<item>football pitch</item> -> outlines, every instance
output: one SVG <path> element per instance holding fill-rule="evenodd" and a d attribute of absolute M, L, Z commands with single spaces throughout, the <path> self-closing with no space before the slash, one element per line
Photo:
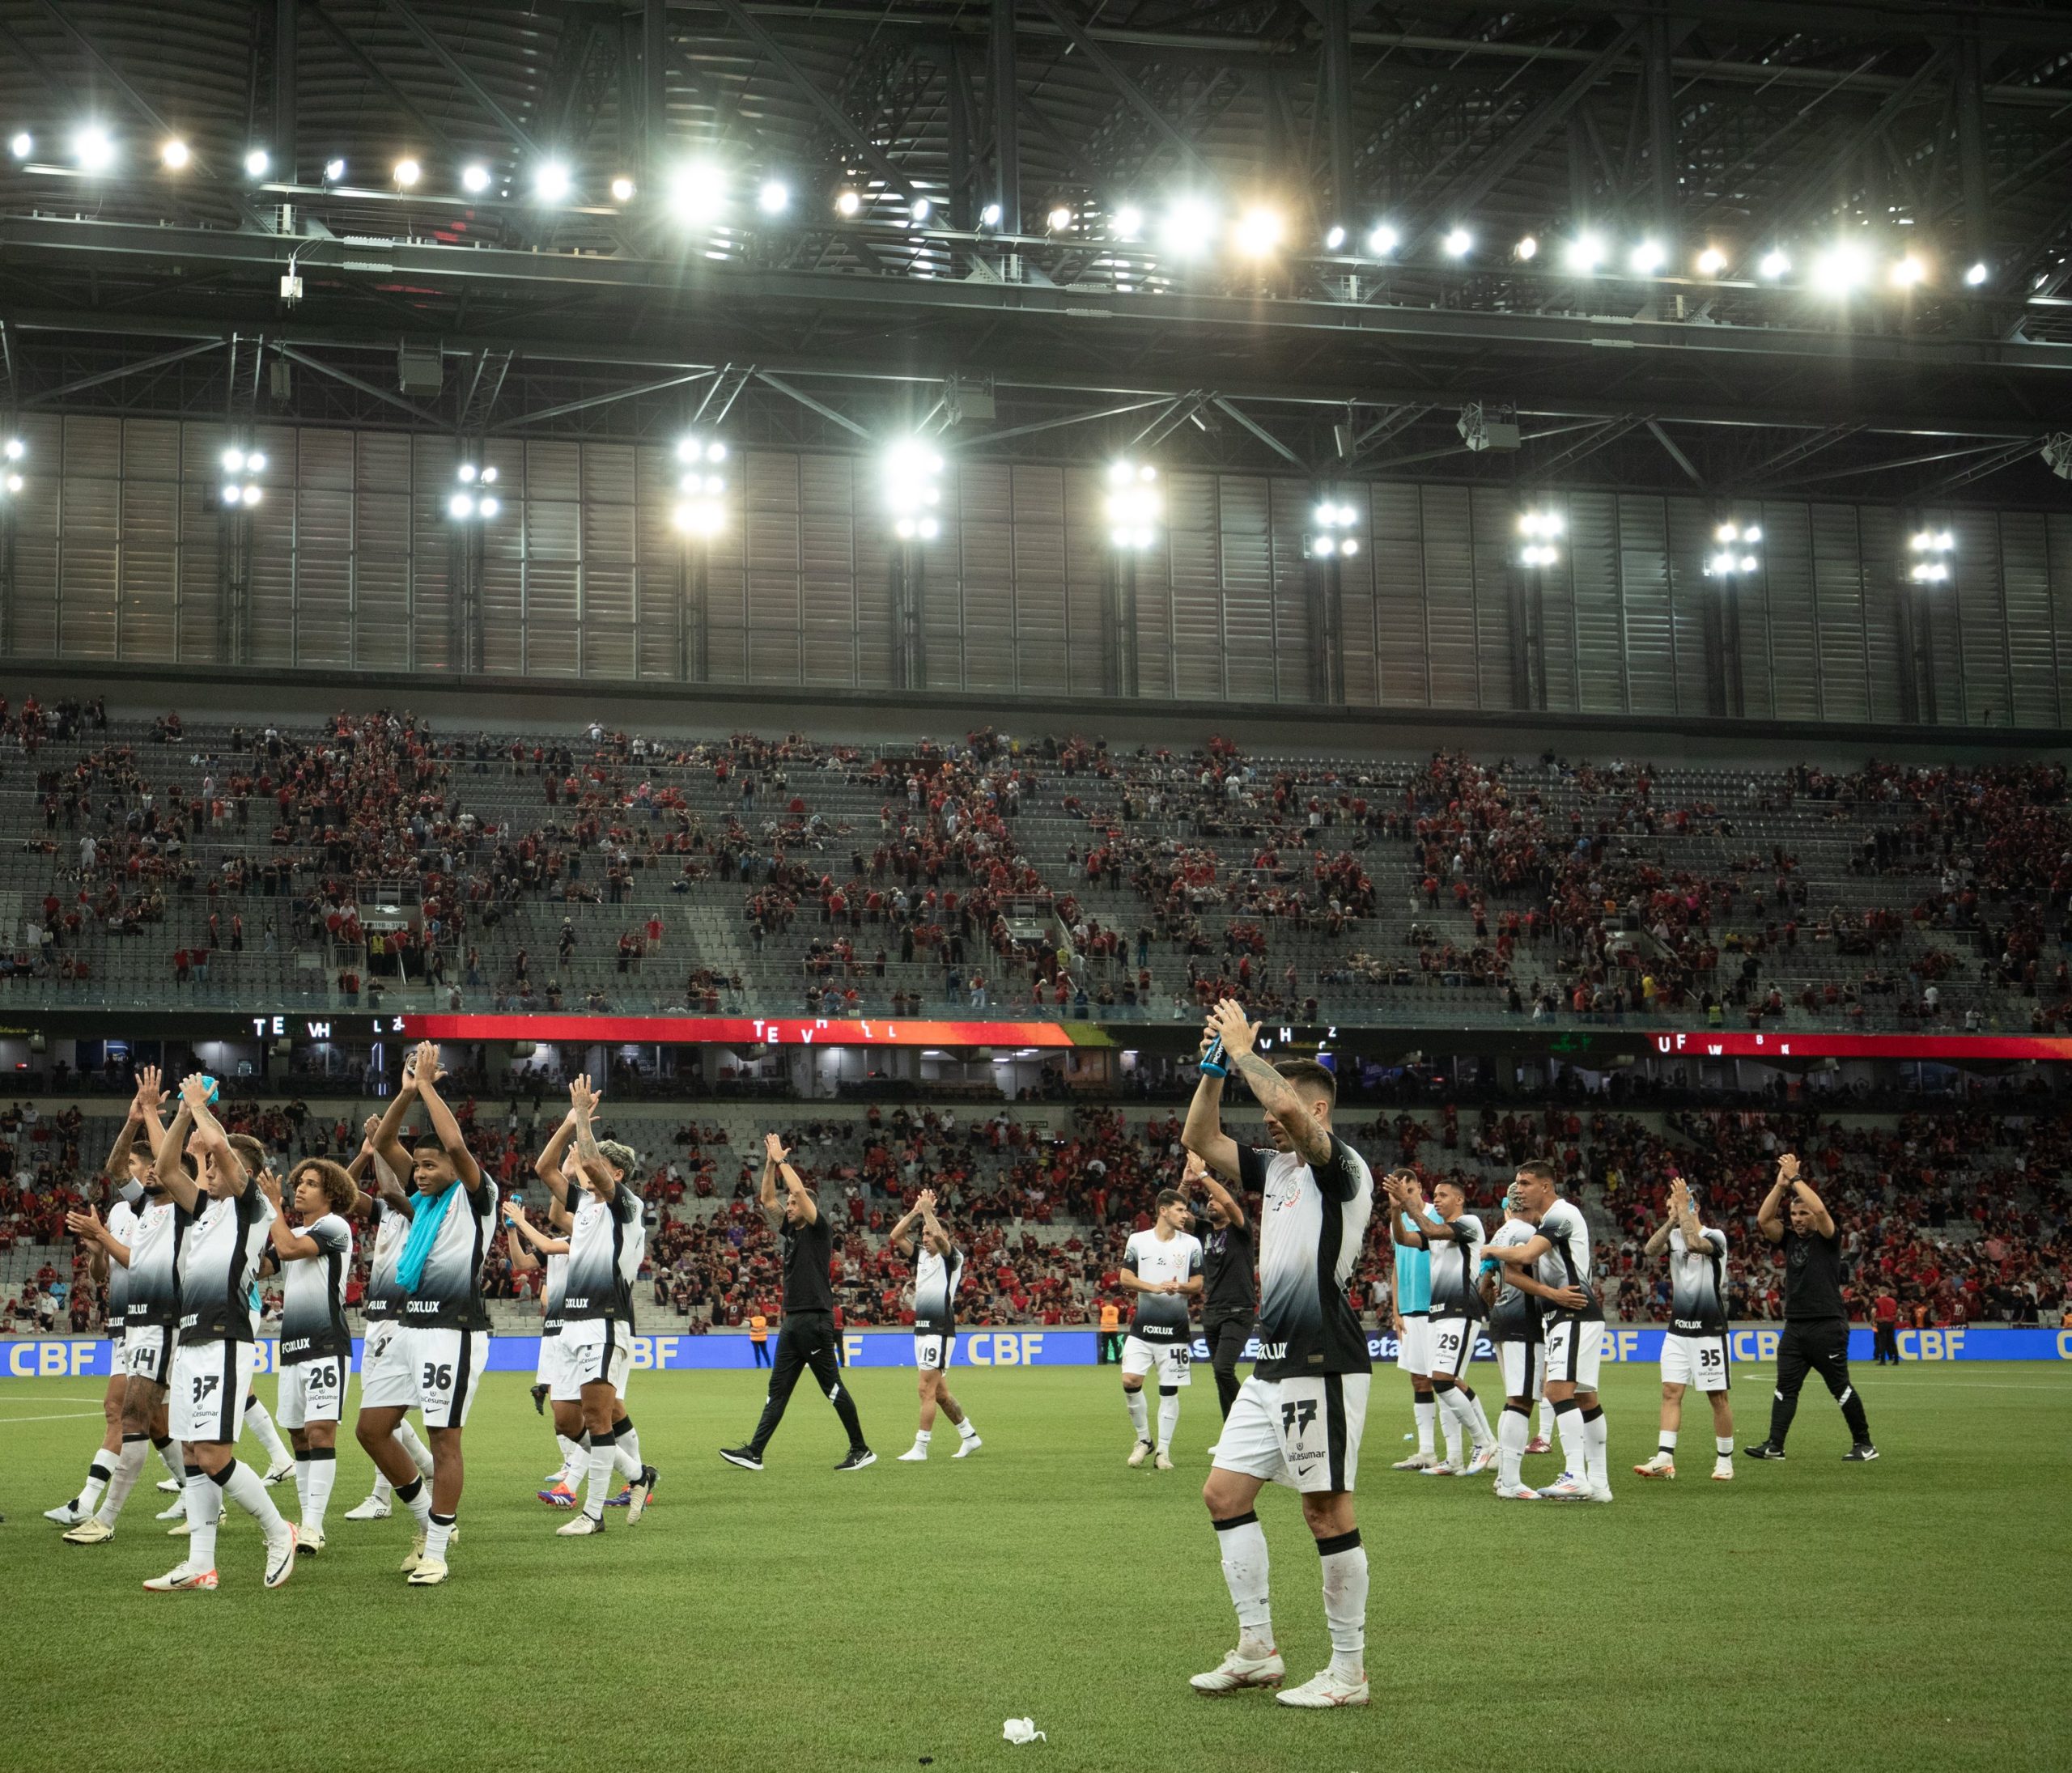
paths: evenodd
<path fill-rule="evenodd" d="M 957 1390 L 987 1444 L 961 1463 L 946 1421 L 926 1465 L 897 1463 L 914 1427 L 911 1374 L 857 1371 L 854 1390 L 880 1464 L 838 1476 L 843 1441 L 831 1410 L 803 1386 L 759 1475 L 724 1465 L 714 1449 L 745 1437 L 762 1399 L 754 1374 L 638 1374 L 630 1393 L 645 1456 L 662 1474 L 648 1518 L 592 1540 L 561 1540 L 533 1491 L 556 1454 L 519 1375 L 488 1377 L 468 1430 L 469 1482 L 448 1586 L 414 1591 L 397 1572 L 409 1522 L 346 1523 L 372 1469 L 356 1447 L 342 1449 L 325 1551 L 269 1593 L 250 1518 L 226 1512 L 215 1594 L 147 1596 L 138 1584 L 183 1555 L 156 1523 L 155 1460 L 109 1545 L 67 1547 L 40 1512 L 76 1491 L 98 1434 L 100 1381 L 0 1381 L 0 1572 L 14 1620 L 0 1663 L 0 1764 L 63 1772 L 137 1766 L 156 1773 L 482 1768 L 507 1773 L 636 1773 L 636 1770 L 1187 1769 L 1191 1773 L 1478 1769 L 2061 1769 L 2072 1762 L 2072 1728 L 2057 1690 L 2072 1579 L 2072 1373 L 2056 1366 L 1973 1364 L 1858 1369 L 1883 1460 L 1845 1465 L 1843 1425 L 1826 1393 L 1809 1386 L 1784 1465 L 1740 1461 L 1733 1485 L 1709 1482 L 1709 1415 L 1687 1410 L 1684 1474 L 1672 1485 L 1624 1475 L 1654 1448 L 1654 1369 L 1607 1368 L 1616 1504 L 1500 1504 L 1488 1483 L 1390 1472 L 1411 1420 L 1406 1383 L 1379 1372 L 1363 1450 L 1359 1512 L 1372 1567 L 1366 1711 L 1293 1714 L 1260 1693 L 1205 1702 L 1186 1685 L 1236 1639 L 1199 1487 L 1218 1416 L 1207 1374 L 1186 1393 L 1173 1473 L 1124 1468 L 1130 1435 L 1113 1369 L 957 1370 Z M 1273 1555 L 1276 1627 L 1293 1683 L 1327 1660 L 1316 1560 L 1292 1494 L 1269 1487 L 1259 1506 Z M 1768 1368 L 1736 1371 L 1742 1442 L 1767 1421 Z M 1002 1720 L 1026 1715 L 1047 1739 L 1009 1746 Z M 1552 1482 L 1558 1459 L 1528 1460 L 1527 1481 Z"/>

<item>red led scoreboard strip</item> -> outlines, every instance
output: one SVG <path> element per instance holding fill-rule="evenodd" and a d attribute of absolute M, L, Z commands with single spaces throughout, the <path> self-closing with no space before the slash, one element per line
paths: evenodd
<path fill-rule="evenodd" d="M 1673 1057 L 1776 1058 L 1873 1058 L 1935 1060 L 1950 1063 L 1986 1060 L 2072 1060 L 2072 1038 L 2032 1036 L 1837 1034 L 1796 1032 L 1709 1031 L 1649 1035 L 1656 1053 Z"/>
<path fill-rule="evenodd" d="M 405 1015 L 404 1032 L 416 1037 L 438 1040 L 530 1040 L 544 1041 L 696 1044 L 1071 1048 L 1075 1042 L 1059 1023 L 1042 1021 L 983 1022 L 919 1020 L 894 1017 L 847 1020 L 803 1017 L 605 1016 L 514 1013 Z"/>

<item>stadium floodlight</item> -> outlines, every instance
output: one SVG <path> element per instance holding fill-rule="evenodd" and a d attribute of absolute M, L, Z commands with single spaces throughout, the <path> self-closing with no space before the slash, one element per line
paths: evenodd
<path fill-rule="evenodd" d="M 1336 558 L 1349 558 L 1359 554 L 1361 543 L 1353 532 L 1358 523 L 1358 508 L 1351 503 L 1335 500 L 1327 495 L 1312 508 L 1310 528 L 1305 541 L 1306 552 L 1314 559 L 1321 562 Z"/>
<path fill-rule="evenodd" d="M 1890 282 L 1896 288 L 1908 289 L 1918 286 L 1926 279 L 1927 269 L 1922 261 L 1912 253 L 1907 253 L 1893 264 L 1888 274 Z"/>
<path fill-rule="evenodd" d="M 551 204 L 558 204 L 567 201 L 572 192 L 572 175 L 567 163 L 556 160 L 550 160 L 536 169 L 533 180 L 534 192 L 539 201 Z"/>
<path fill-rule="evenodd" d="M 1156 467 L 1120 459 L 1110 464 L 1106 471 L 1106 511 L 1110 527 L 1109 540 L 1112 548 L 1126 554 L 1144 553 L 1154 546 L 1164 511 Z"/>
<path fill-rule="evenodd" d="M 1145 224 L 1145 218 L 1142 209 L 1136 204 L 1125 203 L 1115 210 L 1110 227 L 1115 237 L 1124 241 L 1135 241 L 1141 237 Z"/>
<path fill-rule="evenodd" d="M 422 178 L 422 170 L 420 163 L 414 159 L 407 157 L 397 162 L 393 169 L 393 181 L 400 188 L 406 190 L 414 188 Z"/>
<path fill-rule="evenodd" d="M 1584 275 L 1594 273 L 1602 263 L 1605 254 L 1604 244 L 1601 237 L 1586 231 L 1569 242 L 1564 248 L 1563 259 L 1565 269 Z"/>
<path fill-rule="evenodd" d="M 474 500 L 472 495 L 464 491 L 452 494 L 448 502 L 448 511 L 450 515 L 458 520 L 465 520 L 473 517 L 475 508 Z"/>
<path fill-rule="evenodd" d="M 219 458 L 224 477 L 220 490 L 221 500 L 227 511 L 256 507 L 263 499 L 263 490 L 257 478 L 266 469 L 267 458 L 263 452 L 233 443 L 225 447 Z"/>
<path fill-rule="evenodd" d="M 1277 252 L 1283 238 L 1284 223 L 1278 212 L 1266 206 L 1255 206 L 1241 215 L 1233 233 L 1233 244 L 1240 252 L 1252 258 L 1265 258 Z"/>
<path fill-rule="evenodd" d="M 909 206 L 910 218 L 915 223 L 925 224 L 933 214 L 932 201 L 925 196 L 916 196 Z"/>
<path fill-rule="evenodd" d="M 1528 234 L 1519 239 L 1514 249 L 1515 257 L 1523 262 L 1530 263 L 1536 258 L 1539 248 L 1539 244 L 1535 235 Z"/>
<path fill-rule="evenodd" d="M 91 125 L 82 128 L 74 137 L 73 146 L 74 156 L 82 170 L 91 174 L 105 172 L 113 165 L 116 156 L 114 143 L 106 129 L 98 125 Z"/>
<path fill-rule="evenodd" d="M 348 170 L 347 163 L 344 158 L 333 156 L 326 161 L 323 169 L 323 178 L 327 184 L 336 185 L 343 180 Z"/>
<path fill-rule="evenodd" d="M 491 183 L 491 175 L 488 167 L 480 163 L 471 163 L 462 170 L 461 181 L 465 190 L 471 194 L 480 194 L 487 191 Z"/>
<path fill-rule="evenodd" d="M 1326 251 L 1335 253 L 1344 248 L 1347 237 L 1347 231 L 1343 226 L 1334 224 L 1327 230 L 1323 238 Z"/>
<path fill-rule="evenodd" d="M 1521 513 L 1517 520 L 1518 532 L 1525 540 L 1518 557 L 1520 564 L 1533 569 L 1550 566 L 1558 562 L 1560 554 L 1556 544 L 1565 531 L 1565 521 L 1560 513 L 1549 510 L 1529 510 Z"/>
<path fill-rule="evenodd" d="M 1386 223 L 1378 224 L 1368 233 L 1365 243 L 1369 254 L 1378 258 L 1387 257 L 1396 251 L 1400 244 L 1400 233 L 1396 228 Z"/>
<path fill-rule="evenodd" d="M 500 501 L 486 490 L 499 477 L 496 468 L 465 460 L 456 464 L 455 473 L 459 486 L 448 498 L 448 515 L 459 521 L 485 521 L 496 517 L 501 511 Z"/>
<path fill-rule="evenodd" d="M 670 175 L 667 191 L 667 206 L 671 217 L 681 223 L 694 227 L 714 225 L 726 214 L 729 201 L 727 176 L 724 169 L 712 161 L 701 159 L 687 162 L 676 168 Z"/>
<path fill-rule="evenodd" d="M 1965 272 L 1964 280 L 1967 286 L 1973 287 L 1982 286 L 1988 279 L 1989 274 L 1988 266 L 1981 261 L 1970 265 Z"/>
<path fill-rule="evenodd" d="M 255 147 L 248 151 L 243 159 L 243 166 L 247 176 L 254 179 L 264 179 L 271 169 L 271 157 L 268 151 L 261 147 Z"/>
<path fill-rule="evenodd" d="M 726 526 L 725 495 L 728 481 L 718 466 L 727 460 L 728 452 L 724 441 L 693 433 L 679 439 L 674 452 L 680 469 L 677 483 L 678 498 L 673 512 L 673 522 L 680 532 L 694 539 L 708 539 L 720 533 Z"/>
<path fill-rule="evenodd" d="M 1696 269 L 1701 275 L 1710 277 L 1720 275 L 1726 268 L 1727 260 L 1724 252 L 1716 247 L 1709 245 L 1700 252 L 1696 261 Z"/>
<path fill-rule="evenodd" d="M 609 185 L 610 195 L 614 201 L 622 204 L 631 202 L 636 194 L 637 188 L 635 180 L 629 176 L 622 174 L 614 177 Z"/>
<path fill-rule="evenodd" d="M 1853 241 L 1840 241 L 1817 256 L 1811 268 L 1812 282 L 1819 292 L 1838 298 L 1846 296 L 1866 282 L 1869 270 L 1868 255 L 1862 244 Z"/>
<path fill-rule="evenodd" d="M 188 167 L 191 160 L 191 151 L 187 143 L 179 138 L 170 138 L 161 145 L 160 154 L 161 163 L 169 170 L 180 171 Z"/>
<path fill-rule="evenodd" d="M 34 151 L 34 138 L 28 131 L 19 131 L 11 138 L 9 146 L 11 153 L 15 159 L 26 159 Z"/>
<path fill-rule="evenodd" d="M 1909 536 L 1909 551 L 1917 558 L 1909 576 L 1917 583 L 1945 583 L 1950 577 L 1949 556 L 1955 549 L 1954 533 L 1947 529 L 1923 528 Z"/>
<path fill-rule="evenodd" d="M 862 201 L 858 193 L 852 189 L 845 189 L 838 194 L 834 206 L 839 214 L 845 218 L 852 218 L 859 213 Z"/>
<path fill-rule="evenodd" d="M 790 188 L 783 180 L 772 177 L 764 179 L 758 188 L 757 206 L 763 215 L 773 217 L 782 214 L 788 209 L 791 199 Z"/>
<path fill-rule="evenodd" d="M 1759 274 L 1765 279 L 1774 281 L 1786 275 L 1792 268 L 1792 261 L 1787 254 L 1780 248 L 1773 248 L 1762 257 L 1758 265 Z"/>
<path fill-rule="evenodd" d="M 1474 236 L 1466 227 L 1457 226 L 1449 231 L 1442 239 L 1441 248 L 1447 257 L 1457 260 L 1463 258 L 1471 251 L 1474 243 Z"/>
<path fill-rule="evenodd" d="M 1074 224 L 1075 213 L 1070 206 L 1062 203 L 1053 206 L 1047 212 L 1046 219 L 1048 230 L 1054 234 L 1068 232 Z"/>
<path fill-rule="evenodd" d="M 1753 549 L 1761 541 L 1763 532 L 1760 524 L 1729 519 L 1717 524 L 1713 532 L 1716 550 L 1708 558 L 1704 569 L 1705 576 L 1728 581 L 1756 572 L 1762 562 Z"/>
<path fill-rule="evenodd" d="M 980 225 L 987 228 L 997 228 L 1001 223 L 1004 214 L 1002 207 L 999 203 L 990 203 L 984 206 L 980 214 Z"/>
<path fill-rule="evenodd" d="M 1161 219 L 1158 242 L 1163 252 L 1182 260 L 1199 257 L 1213 247 L 1221 227 L 1216 208 L 1205 199 L 1192 195 L 1175 199 Z"/>
<path fill-rule="evenodd" d="M 19 437 L 9 437 L 0 448 L 0 456 L 11 463 L 21 460 L 26 455 L 26 446 L 23 439 Z"/>
<path fill-rule="evenodd" d="M 888 508 L 894 518 L 895 534 L 904 541 L 933 540 L 940 531 L 936 512 L 941 502 L 940 479 L 945 466 L 943 456 L 922 439 L 909 438 L 895 442 L 887 451 L 883 463 L 883 484 Z"/>
<path fill-rule="evenodd" d="M 1659 242 L 1650 239 L 1642 240 L 1635 246 L 1629 255 L 1628 264 L 1636 274 L 1645 276 L 1653 275 L 1660 270 L 1666 261 L 1666 253 Z"/>

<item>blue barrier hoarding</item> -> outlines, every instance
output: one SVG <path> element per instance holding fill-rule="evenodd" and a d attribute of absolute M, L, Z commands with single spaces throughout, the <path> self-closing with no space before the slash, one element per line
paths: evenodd
<path fill-rule="evenodd" d="M 1897 1346 L 1903 1363 L 1999 1360 L 2072 1361 L 2072 1329 L 1973 1327 L 1900 1330 Z M 981 1327 L 957 1333 L 953 1364 L 979 1368 L 1093 1365 L 1097 1359 L 1101 1333 L 1086 1329 Z M 107 1377 L 114 1369 L 112 1343 L 99 1337 L 0 1339 L 0 1377 Z M 754 1366 L 752 1345 L 744 1334 L 686 1335 L 663 1333 L 633 1338 L 633 1365 L 636 1370 L 739 1370 Z M 913 1338 L 905 1331 L 855 1330 L 843 1336 L 843 1359 L 858 1368 L 912 1368 Z M 1617 1364 L 1651 1365 L 1658 1361 L 1664 1331 L 1658 1328 L 1608 1326 L 1604 1358 Z M 1736 1363 L 1773 1360 L 1782 1326 L 1767 1324 L 1734 1329 L 1729 1334 L 1730 1354 Z M 532 1372 L 537 1364 L 538 1338 L 529 1335 L 493 1338 L 488 1371 Z M 1394 1363 L 1397 1343 L 1390 1333 L 1369 1333 L 1369 1352 L 1377 1363 Z M 1867 1363 L 1872 1356 L 1872 1332 L 1860 1326 L 1850 1331 L 1850 1357 Z M 277 1344 L 269 1338 L 257 1343 L 257 1371 L 271 1371 Z M 1486 1337 L 1478 1338 L 1474 1359 L 1492 1361 L 1494 1351 Z M 1196 1339 L 1194 1358 L 1205 1363 L 1210 1356 L 1206 1342 Z"/>

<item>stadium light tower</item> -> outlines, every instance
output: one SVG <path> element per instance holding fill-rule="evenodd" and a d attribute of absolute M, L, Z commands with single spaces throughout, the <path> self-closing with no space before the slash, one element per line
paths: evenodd
<path fill-rule="evenodd" d="M 219 655 L 224 662 L 239 665 L 249 662 L 251 622 L 250 596 L 255 515 L 265 495 L 262 477 L 269 466 L 265 452 L 249 443 L 232 440 L 221 452 L 219 503 Z"/>
<path fill-rule="evenodd" d="M 1717 524 L 1713 535 L 1713 550 L 1707 558 L 1705 570 L 1706 576 L 1729 583 L 1759 571 L 1763 562 L 1758 551 L 1764 535 L 1760 524 L 1729 519 Z"/>
<path fill-rule="evenodd" d="M 925 644 L 922 621 L 927 545 L 940 536 L 941 477 L 945 466 L 942 456 L 924 439 L 910 436 L 894 443 L 883 460 L 883 486 L 896 541 L 888 560 L 893 626 L 894 685 L 900 688 L 922 688 L 926 683 Z"/>
<path fill-rule="evenodd" d="M 673 511 L 673 523 L 682 541 L 679 579 L 679 674 L 686 681 L 704 681 L 709 676 L 709 601 L 711 558 L 713 545 L 727 524 L 726 495 L 730 452 L 727 443 L 715 435 L 691 432 L 680 439 L 675 448 L 678 496 Z"/>
<path fill-rule="evenodd" d="M 485 668 L 486 635 L 483 609 L 486 526 L 501 515 L 498 468 L 480 462 L 478 443 L 463 444 L 455 471 L 455 486 L 448 496 L 451 638 L 448 664 L 455 671 L 473 672 Z"/>
<path fill-rule="evenodd" d="M 1324 486 L 1311 511 L 1304 543 L 1306 587 L 1310 608 L 1310 677 L 1313 698 L 1320 702 L 1337 703 L 1345 700 L 1343 634 L 1343 573 L 1345 563 L 1361 553 L 1357 506 Z"/>
<path fill-rule="evenodd" d="M 1107 523 L 1109 546 L 1102 581 L 1102 668 L 1104 690 L 1111 696 L 1133 695 L 1138 693 L 1137 619 L 1139 562 L 1156 545 L 1163 519 L 1163 497 L 1156 467 L 1126 458 L 1112 461 L 1106 470 L 1104 511 Z"/>
<path fill-rule="evenodd" d="M 1521 513 L 1517 520 L 1517 529 L 1522 541 L 1518 563 L 1530 569 L 1543 569 L 1557 564 L 1561 558 L 1559 543 L 1565 531 L 1565 521 L 1559 512 L 1545 509 L 1531 509 Z"/>
<path fill-rule="evenodd" d="M 1909 537 L 1909 550 L 1913 562 L 1909 575 L 1913 583 L 1923 585 L 1947 583 L 1951 576 L 1949 557 L 1954 551 L 1954 534 L 1947 528 L 1926 526 L 1917 528 Z"/>
<path fill-rule="evenodd" d="M 9 427 L 0 446 L 0 653 L 11 654 L 15 649 L 15 616 L 16 606 L 16 511 L 26 486 L 24 467 L 28 452 L 24 441 Z"/>
<path fill-rule="evenodd" d="M 1708 713 L 1716 717 L 1739 716 L 1745 713 L 1745 691 L 1742 672 L 1741 600 L 1738 589 L 1762 570 L 1764 531 L 1759 522 L 1724 513 L 1713 527 L 1703 570 L 1713 590 L 1701 603 Z"/>
<path fill-rule="evenodd" d="M 1936 719 L 1938 703 L 1934 639 L 1937 626 L 1955 619 L 1947 592 L 1951 577 L 1951 557 L 1956 549 L 1954 532 L 1918 511 L 1909 512 L 1906 579 L 1897 600 L 1902 668 L 1900 672 L 1901 718 L 1909 723 Z"/>

